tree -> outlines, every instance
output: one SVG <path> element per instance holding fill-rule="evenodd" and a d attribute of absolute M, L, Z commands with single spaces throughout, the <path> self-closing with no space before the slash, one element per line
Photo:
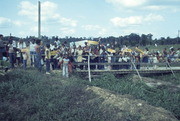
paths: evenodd
<path fill-rule="evenodd" d="M 147 39 L 147 35 L 143 34 L 141 36 L 141 43 L 139 43 L 143 46 L 146 46 L 148 41 Z"/>
<path fill-rule="evenodd" d="M 140 36 L 134 33 L 131 33 L 129 36 L 129 42 L 131 46 L 135 46 L 135 45 L 139 44 L 140 38 Z"/>

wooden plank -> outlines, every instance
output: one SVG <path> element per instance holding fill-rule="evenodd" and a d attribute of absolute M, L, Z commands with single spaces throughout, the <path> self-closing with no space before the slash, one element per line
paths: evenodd
<path fill-rule="evenodd" d="M 162 66 L 166 66 L 167 64 L 168 63 L 134 63 L 135 65 L 139 65 L 140 64 L 140 66 L 155 66 L 153 65 Z M 90 63 L 90 65 L 107 65 L 105 66 L 110 65 L 133 65 L 129 62 L 130 63 L 109 63 L 105 62 L 107 63 Z M 87 65 L 89 64 L 85 62 L 83 63 L 76 63 L 78 62 L 72 64 L 77 65 L 79 66 L 80 65 Z M 179 66 L 180 68 L 180 63 L 170 63 L 171 66 Z"/>
<path fill-rule="evenodd" d="M 137 72 L 134 70 L 123 69 L 121 70 L 91 70 L 91 72 L 92 74 L 97 73 L 109 73 L 124 74 L 134 74 Z M 155 73 L 153 74 L 160 73 L 171 73 L 171 69 L 155 69 L 157 70 L 152 69 L 144 70 L 140 69 L 139 72 L 141 74 L 151 74 Z M 88 73 L 88 71 L 86 70 L 79 70 L 74 72 L 81 73 Z M 176 68 L 178 69 L 173 69 L 174 72 L 180 72 L 180 68 Z"/>

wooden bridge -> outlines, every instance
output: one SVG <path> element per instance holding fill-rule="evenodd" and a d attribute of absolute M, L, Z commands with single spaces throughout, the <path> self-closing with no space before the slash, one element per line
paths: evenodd
<path fill-rule="evenodd" d="M 134 67 L 132 63 L 90 63 L 90 69 L 91 68 L 91 66 L 96 66 L 95 69 L 91 69 L 90 70 L 91 74 L 109 73 L 120 74 L 136 74 L 138 70 L 139 75 L 140 74 L 158 74 L 173 73 L 180 72 L 180 63 L 176 63 L 178 62 L 174 63 L 142 63 L 134 63 Z M 75 71 L 77 73 L 88 73 L 88 63 L 74 63 L 74 65 L 78 67 L 81 66 L 84 68 L 82 69 L 77 68 Z M 108 66 L 115 66 L 118 68 L 112 69 L 108 69 Z M 104 68 L 102 69 L 98 69 L 98 66 L 104 66 Z M 140 67 L 140 69 L 136 69 L 137 65 L 141 66 Z M 128 68 L 128 69 L 126 68 L 127 66 Z"/>
<path fill-rule="evenodd" d="M 138 72 L 141 74 L 155 74 L 162 73 L 160 74 L 165 73 L 172 73 L 173 70 L 174 73 L 179 72 L 180 72 L 180 67 L 173 67 L 170 69 L 171 68 L 159 67 L 156 69 L 151 68 L 147 69 L 138 69 Z M 137 73 L 135 69 L 120 69 L 118 70 L 93 70 L 89 71 L 91 72 L 91 74 L 103 73 L 107 73 L 122 74 L 133 74 Z M 88 70 L 77 70 L 74 72 L 81 73 L 88 73 Z"/>

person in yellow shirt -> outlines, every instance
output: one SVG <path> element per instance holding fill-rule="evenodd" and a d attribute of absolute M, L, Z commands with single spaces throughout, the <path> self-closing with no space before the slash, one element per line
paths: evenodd
<path fill-rule="evenodd" d="M 46 67 L 46 74 L 50 74 L 50 64 L 51 56 L 50 49 L 50 45 L 48 43 L 46 46 L 45 53 Z"/>

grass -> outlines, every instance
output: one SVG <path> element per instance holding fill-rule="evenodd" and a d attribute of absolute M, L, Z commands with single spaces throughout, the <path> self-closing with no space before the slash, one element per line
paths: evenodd
<path fill-rule="evenodd" d="M 146 85 L 142 82 L 136 83 L 134 83 L 130 75 L 125 76 L 117 78 L 113 75 L 108 73 L 107 74 L 103 74 L 100 78 L 97 78 L 92 81 L 92 83 L 87 83 L 93 86 L 97 86 L 103 88 L 108 89 L 115 92 L 119 94 L 129 94 L 136 98 L 136 99 L 140 99 L 145 101 L 149 103 L 151 105 L 158 107 L 162 107 L 171 112 L 179 119 L 180 119 L 180 90 L 179 90 L 176 92 L 171 92 L 168 87 L 155 88 L 151 88 Z M 166 75 L 166 77 L 159 77 L 159 79 L 162 78 L 165 80 L 163 81 L 167 81 L 172 78 L 172 76 Z M 179 78 L 175 80 L 177 81 L 173 81 L 174 84 L 179 83 Z M 179 74 L 176 75 L 180 76 Z"/>
<path fill-rule="evenodd" d="M 150 104 L 158 107 L 162 107 L 172 112 L 178 119 L 180 116 L 180 106 L 179 102 L 180 100 L 180 96 L 179 92 L 170 92 L 165 88 L 157 89 L 148 87 L 142 82 L 137 83 L 133 83 L 131 76 L 118 77 L 118 78 L 111 74 L 105 74 L 98 78 L 93 79 L 91 83 L 78 77 L 75 75 L 68 79 L 63 78 L 59 73 L 54 73 L 50 75 L 46 75 L 32 69 L 26 71 L 17 69 L 8 73 L 4 76 L 0 75 L 1 80 L 0 83 L 0 120 L 7 121 L 11 120 L 14 121 L 24 120 L 33 121 L 49 121 L 53 120 L 62 121 L 93 121 L 91 120 L 102 121 L 117 120 L 117 118 L 114 114 L 118 113 L 118 109 L 111 108 L 107 109 L 103 109 L 99 106 L 104 99 L 100 98 L 95 94 L 88 91 L 84 91 L 87 85 L 100 87 L 106 89 L 110 90 L 118 94 L 130 94 L 135 98 L 144 100 Z M 124 112 L 122 118 L 126 121 L 138 121 L 141 117 L 138 115 L 132 115 L 128 112 Z"/>
<path fill-rule="evenodd" d="M 92 102 L 87 101 L 97 97 L 96 95 L 83 89 L 87 86 L 83 84 L 78 84 L 76 79 L 70 78 L 72 79 L 65 79 L 59 74 L 45 75 L 35 70 L 27 70 L 26 72 L 23 70 L 16 70 L 11 72 L 4 76 L 1 76 L 2 79 L 0 83 L 0 120 L 5 121 L 11 121 L 9 120 L 16 121 L 22 120 L 35 121 L 49 121 L 53 120 L 66 121 L 80 121 L 101 120 L 112 119 L 111 115 L 106 115 L 100 110 L 98 105 L 102 102 L 102 99 L 98 98 L 99 99 Z M 81 96 L 85 94 L 87 96 Z"/>
<path fill-rule="evenodd" d="M 162 52 L 164 48 L 168 49 L 166 50 L 169 51 L 169 48 L 172 47 L 173 47 L 177 50 L 179 47 L 180 49 L 180 44 L 176 44 L 174 45 L 158 45 L 157 47 L 153 45 L 142 46 L 138 47 L 143 50 L 146 48 L 148 48 L 150 52 L 151 52 L 155 51 L 154 52 L 158 51 Z M 135 47 L 132 47 L 130 48 L 134 50 Z"/>
<path fill-rule="evenodd" d="M 180 85 L 180 73 L 175 73 L 175 78 L 173 74 L 168 74 L 154 75 L 150 77 L 156 79 L 161 80 L 166 82 L 170 82 L 175 85 Z"/>

